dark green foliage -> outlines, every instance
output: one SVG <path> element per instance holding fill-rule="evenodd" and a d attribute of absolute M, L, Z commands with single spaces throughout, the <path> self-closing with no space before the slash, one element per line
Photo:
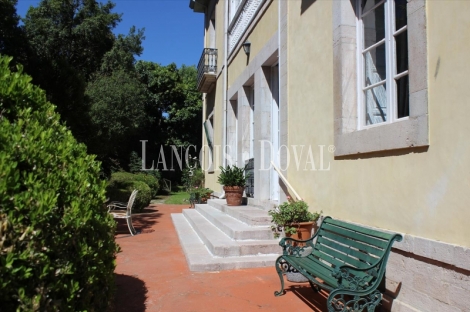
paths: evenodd
<path fill-rule="evenodd" d="M 15 58 L 12 62 L 13 65 L 19 63 L 25 63 L 27 56 L 27 43 L 24 30 L 19 24 L 20 17 L 16 13 L 16 8 L 17 0 L 0 0 L 0 54 L 9 55 Z"/>
<path fill-rule="evenodd" d="M 9 59 L 0 56 L 0 306 L 2 311 L 106 311 L 112 301 L 114 285 L 114 261 L 117 248 L 114 239 L 114 222 L 103 206 L 105 198 L 105 184 L 99 178 L 100 166 L 93 156 L 87 155 L 85 146 L 76 142 L 70 131 L 61 123 L 53 105 L 46 101 L 45 93 L 30 83 L 31 78 L 21 73 L 21 67 L 16 74 L 9 71 Z"/>
<path fill-rule="evenodd" d="M 24 26 L 31 53 L 28 64 L 27 71 L 33 76 L 34 82 L 46 91 L 49 100 L 57 105 L 57 111 L 61 114 L 61 118 L 80 141 L 85 142 L 90 134 L 90 123 L 87 119 L 88 106 L 84 99 L 84 93 L 86 85 L 96 70 L 100 68 L 103 56 L 112 48 L 115 40 L 112 30 L 121 19 L 120 15 L 112 12 L 115 5 L 111 2 L 101 3 L 94 0 L 42 0 L 37 7 L 31 7 L 24 19 Z"/>
<path fill-rule="evenodd" d="M 166 110 L 169 116 L 165 120 L 165 124 L 166 132 L 168 137 L 167 144 L 187 146 L 191 145 L 200 146 L 202 141 L 202 127 L 201 123 L 202 117 L 202 102 L 200 94 L 197 90 L 197 69 L 193 66 L 187 66 L 183 65 L 178 71 L 179 77 L 179 91 L 181 99 L 173 101 Z"/>
<path fill-rule="evenodd" d="M 100 70 L 100 75 L 109 75 L 116 70 L 122 70 L 130 72 L 134 72 L 135 56 L 136 55 L 140 56 L 143 51 L 142 42 L 145 38 L 143 28 L 136 31 L 135 27 L 132 27 L 127 36 L 119 35 L 115 40 L 112 49 L 107 52 L 106 53 L 103 58 Z"/>
<path fill-rule="evenodd" d="M 147 93 L 144 87 L 136 78 L 126 71 L 121 70 L 113 72 L 110 76 L 99 76 L 92 82 L 87 87 L 86 95 L 90 103 L 90 109 L 89 116 L 94 129 L 94 135 L 89 138 L 89 146 L 90 152 L 97 154 L 102 161 L 106 171 L 112 160 L 117 159 L 120 163 L 130 155 L 135 146 L 133 143 L 139 145 L 139 137 L 143 128 L 147 127 L 149 123 L 149 118 L 146 113 L 145 108 L 148 101 Z"/>
<path fill-rule="evenodd" d="M 61 118 L 77 140 L 86 144 L 89 152 L 95 154 L 102 164 L 102 174 L 109 177 L 111 172 L 132 169 L 127 167 L 130 153 L 141 148 L 141 140 L 148 140 L 147 155 L 158 155 L 161 146 L 170 152 L 170 144 L 185 147 L 194 145 L 197 153 L 201 146 L 202 128 L 202 101 L 196 86 L 197 69 L 193 66 L 183 66 L 179 68 L 174 64 L 163 66 L 152 62 L 136 61 L 135 57 L 142 54 L 143 30 L 132 27 L 127 35 L 114 35 L 113 30 L 121 20 L 121 15 L 113 12 L 115 5 L 111 2 L 92 0 L 43 0 L 35 7 L 31 7 L 23 20 L 24 25 L 19 26 L 19 20 L 15 8 L 16 0 L 0 0 L 0 54 L 8 53 L 15 57 L 13 64 L 24 63 L 25 71 L 33 77 L 33 82 L 46 91 L 47 99 L 57 105 L 56 109 Z M 182 171 L 164 172 L 165 176 L 175 182 L 179 180 Z"/>
<path fill-rule="evenodd" d="M 150 174 L 143 172 L 138 173 L 134 174 L 135 179 L 142 182 L 146 183 L 150 188 L 151 192 L 151 196 L 154 197 L 156 196 L 159 189 L 159 182 L 156 177 Z"/>
<path fill-rule="evenodd" d="M 111 175 L 111 178 L 108 182 L 106 189 L 107 196 L 111 199 L 109 200 L 127 202 L 133 190 L 136 189 L 139 191 L 136 197 L 134 204 L 133 211 L 140 211 L 149 205 L 152 198 L 152 193 L 150 188 L 145 182 L 139 181 L 139 178 L 135 175 L 131 173 L 125 172 L 116 172 Z"/>
<path fill-rule="evenodd" d="M 244 173 L 245 173 L 245 168 L 240 168 L 234 165 L 233 166 L 227 165 L 226 168 L 220 167 L 221 172 L 218 177 L 218 183 L 224 186 L 237 186 L 244 187 L 246 184 L 246 180 L 247 178 Z"/>
<path fill-rule="evenodd" d="M 133 173 L 141 172 L 142 168 L 142 158 L 134 151 L 132 151 L 130 156 L 129 169 L 130 172 Z"/>
<path fill-rule="evenodd" d="M 164 66 L 155 63 L 142 61 L 138 61 L 135 67 L 140 81 L 146 86 L 151 100 L 147 108 L 147 114 L 153 118 L 152 125 L 148 138 L 149 142 L 153 142 L 157 144 L 174 145 L 186 147 L 192 145 L 200 146 L 202 133 L 202 128 L 201 124 L 202 116 L 202 101 L 196 85 L 197 81 L 197 69 L 193 66 L 182 66 L 179 70 L 175 64 L 171 64 Z M 152 138 L 152 133 L 158 133 L 158 138 Z M 164 117 L 163 113 L 167 113 Z"/>

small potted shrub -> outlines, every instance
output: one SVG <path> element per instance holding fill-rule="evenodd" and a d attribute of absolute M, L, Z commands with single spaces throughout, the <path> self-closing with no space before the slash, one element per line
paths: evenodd
<path fill-rule="evenodd" d="M 297 202 L 290 197 L 288 197 L 288 201 L 283 203 L 277 208 L 268 212 L 272 219 L 272 223 L 276 224 L 272 228 L 275 233 L 275 237 L 279 237 L 279 234 L 283 229 L 286 236 L 301 240 L 305 240 L 310 238 L 315 223 L 319 218 L 322 212 L 310 212 L 308 209 L 308 204 L 301 200 Z"/>
<path fill-rule="evenodd" d="M 231 166 L 229 165 L 224 168 L 220 166 L 221 172 L 218 177 L 218 183 L 222 185 L 225 192 L 226 199 L 229 206 L 239 206 L 242 202 L 242 198 L 246 183 L 245 168 L 240 168 L 236 166 Z"/>
<path fill-rule="evenodd" d="M 207 201 L 210 197 L 213 192 L 213 190 L 204 187 L 200 188 L 199 187 L 195 187 L 192 191 L 193 194 L 194 192 L 194 197 L 197 203 L 201 203 L 202 204 L 207 203 Z"/>

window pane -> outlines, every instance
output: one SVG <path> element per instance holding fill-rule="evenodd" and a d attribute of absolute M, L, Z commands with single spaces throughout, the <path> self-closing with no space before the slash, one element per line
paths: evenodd
<path fill-rule="evenodd" d="M 408 70 L 408 50 L 407 31 L 405 30 L 404 32 L 400 34 L 395 37 L 396 43 L 396 47 L 397 67 L 397 74 L 401 73 L 407 70 Z"/>
<path fill-rule="evenodd" d="M 365 73 L 364 77 L 365 79 L 364 84 L 366 87 L 377 83 L 386 79 L 386 57 L 385 44 L 382 44 L 372 49 L 364 54 L 364 61 Z"/>
<path fill-rule="evenodd" d="M 365 91 L 365 111 L 366 115 L 365 117 L 366 125 L 370 125 L 379 123 L 387 121 L 387 105 L 386 88 L 386 84 Z"/>
<path fill-rule="evenodd" d="M 400 78 L 401 79 L 396 80 L 397 86 L 397 118 L 409 117 L 409 82 L 408 75 L 405 76 Z"/>
<path fill-rule="evenodd" d="M 382 4 L 364 17 L 363 16 L 364 32 L 364 48 L 370 47 L 372 45 L 385 38 L 385 23 L 384 4 Z"/>
<path fill-rule="evenodd" d="M 407 0 L 395 0 L 395 23 L 396 29 L 394 30 L 398 30 L 407 25 Z"/>
<path fill-rule="evenodd" d="M 384 0 L 362 0 L 361 4 L 362 12 L 366 12 L 368 11 L 377 4 L 383 1 Z"/>

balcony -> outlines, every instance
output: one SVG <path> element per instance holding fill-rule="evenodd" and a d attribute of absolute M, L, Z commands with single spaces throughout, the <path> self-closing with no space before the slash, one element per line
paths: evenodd
<path fill-rule="evenodd" d="M 215 83 L 217 74 L 217 49 L 205 48 L 201 56 L 198 66 L 198 91 L 204 93 L 210 92 L 212 88 Z"/>

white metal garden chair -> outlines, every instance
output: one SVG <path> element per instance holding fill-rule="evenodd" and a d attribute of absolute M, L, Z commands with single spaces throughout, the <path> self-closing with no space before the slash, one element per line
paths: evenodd
<path fill-rule="evenodd" d="M 134 190 L 131 194 L 128 203 L 122 202 L 118 202 L 114 201 L 108 204 L 108 212 L 116 219 L 126 219 L 129 230 L 132 236 L 133 236 L 137 233 L 135 229 L 132 224 L 132 209 L 138 190 Z M 125 208 L 125 210 L 122 209 Z"/>

